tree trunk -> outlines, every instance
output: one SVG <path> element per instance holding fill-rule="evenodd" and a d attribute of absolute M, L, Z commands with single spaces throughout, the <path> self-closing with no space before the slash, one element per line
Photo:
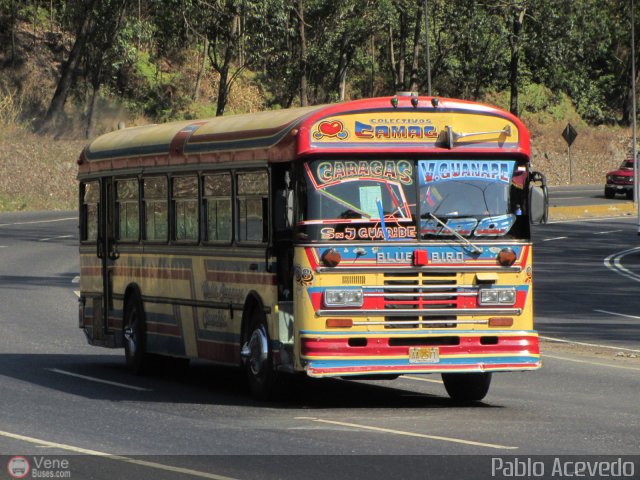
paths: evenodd
<path fill-rule="evenodd" d="M 397 74 L 398 82 L 396 85 L 396 91 L 406 91 L 407 87 L 405 76 L 406 48 L 406 42 L 408 31 L 408 17 L 405 10 L 401 8 L 400 15 L 399 47 L 399 55 L 397 67 Z"/>
<path fill-rule="evenodd" d="M 99 93 L 101 86 L 101 82 L 98 82 L 92 85 L 92 97 L 89 103 L 89 110 L 87 116 L 87 127 L 85 133 L 85 138 L 89 139 L 93 137 L 95 128 L 95 115 L 97 110 L 97 106 L 99 99 Z"/>
<path fill-rule="evenodd" d="M 214 67 L 220 75 L 216 113 L 216 116 L 222 116 L 225 110 L 232 82 L 236 75 L 234 74 L 230 79 L 229 76 L 232 62 L 236 55 L 239 39 L 239 25 L 240 19 L 238 10 L 234 10 L 233 14 L 230 21 L 230 31 L 227 43 L 225 47 L 225 53 L 222 65 L 216 62 L 215 51 L 216 46 L 215 42 L 209 44 L 209 57 Z M 243 68 L 239 67 L 236 74 Z"/>
<path fill-rule="evenodd" d="M 309 103 L 308 98 L 308 81 L 307 76 L 308 72 L 306 39 L 304 15 L 304 0 L 298 0 L 299 33 L 300 37 L 300 100 L 302 106 L 308 106 Z"/>
<path fill-rule="evenodd" d="M 337 91 L 339 100 L 343 101 L 345 96 L 346 74 L 347 66 L 349 62 L 348 51 L 348 37 L 345 32 L 342 36 L 340 44 L 340 54 L 339 61 L 334 81 L 334 89 Z"/>
<path fill-rule="evenodd" d="M 392 77 L 394 89 L 394 91 L 397 91 L 397 87 L 399 84 L 398 72 L 396 68 L 395 53 L 394 43 L 393 38 L 393 28 L 390 23 L 389 28 L 388 36 L 389 44 L 389 64 L 391 68 Z"/>
<path fill-rule="evenodd" d="M 410 86 L 409 90 L 412 92 L 417 92 L 419 87 L 418 72 L 419 63 L 420 39 L 422 23 L 423 4 L 418 9 L 415 26 L 414 33 L 414 38 L 413 55 L 411 71 Z"/>
<path fill-rule="evenodd" d="M 513 26 L 511 46 L 510 79 L 510 112 L 515 115 L 518 115 L 518 96 L 519 92 L 518 87 L 518 78 L 519 58 L 522 36 L 523 24 L 527 6 L 526 1 L 515 6 L 516 9 L 513 20 Z"/>
<path fill-rule="evenodd" d="M 85 50 L 89 36 L 93 27 L 93 17 L 92 12 L 93 6 L 96 0 L 91 0 L 86 3 L 84 19 L 77 34 L 73 47 L 66 62 L 63 64 L 60 78 L 48 109 L 39 130 L 43 132 L 55 130 L 57 124 L 64 111 L 65 104 L 74 82 L 74 78 L 76 70 Z"/>
<path fill-rule="evenodd" d="M 202 55 L 202 59 L 200 63 L 195 84 L 193 96 L 192 95 L 193 101 L 199 101 L 201 87 L 202 79 L 204 75 L 206 67 L 207 54 L 208 46 L 208 40 L 206 37 L 204 40 L 203 52 Z"/>

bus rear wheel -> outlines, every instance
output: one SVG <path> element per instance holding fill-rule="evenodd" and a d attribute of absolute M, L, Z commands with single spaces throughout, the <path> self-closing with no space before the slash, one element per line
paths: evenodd
<path fill-rule="evenodd" d="M 446 391 L 453 400 L 461 402 L 473 402 L 482 400 L 488 392 L 491 383 L 492 373 L 444 373 L 441 375 Z"/>
<path fill-rule="evenodd" d="M 127 301 L 124 312 L 123 330 L 125 357 L 127 367 L 133 374 L 140 375 L 144 373 L 148 365 L 148 355 L 146 352 L 146 324 L 141 303 L 138 298 L 132 298 Z"/>
<path fill-rule="evenodd" d="M 273 366 L 273 360 L 269 337 L 266 322 L 260 315 L 253 312 L 250 319 L 247 337 L 242 347 L 241 356 L 242 356 L 250 390 L 252 395 L 257 398 L 263 400 L 268 400 L 272 398 L 276 390 L 277 374 Z"/>

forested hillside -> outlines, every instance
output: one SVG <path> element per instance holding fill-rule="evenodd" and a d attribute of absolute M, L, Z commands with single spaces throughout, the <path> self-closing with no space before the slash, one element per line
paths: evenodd
<path fill-rule="evenodd" d="M 545 170 L 552 183 L 567 183 L 566 146 L 559 135 L 568 121 L 580 132 L 572 154 L 576 163 L 573 182 L 600 183 L 603 172 L 629 154 L 632 112 L 631 35 L 631 1 L 483 0 L 149 0 L 0 0 L 0 124 L 58 139 L 85 139 L 115 128 L 118 123 L 135 124 L 220 115 L 391 94 L 400 90 L 485 101 L 519 114 L 532 129 L 537 167 Z M 11 134 L 3 133 L 0 155 L 9 155 Z"/>

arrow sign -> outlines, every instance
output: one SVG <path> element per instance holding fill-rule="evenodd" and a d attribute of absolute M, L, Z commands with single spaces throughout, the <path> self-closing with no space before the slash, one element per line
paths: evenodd
<path fill-rule="evenodd" d="M 569 123 L 568 123 L 562 133 L 562 137 L 564 138 L 568 145 L 570 147 L 575 140 L 578 134 L 574 127 Z"/>

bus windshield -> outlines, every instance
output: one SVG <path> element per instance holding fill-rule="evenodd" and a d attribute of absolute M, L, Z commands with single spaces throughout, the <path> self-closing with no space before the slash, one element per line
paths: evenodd
<path fill-rule="evenodd" d="M 312 240 L 388 240 L 392 238 L 396 240 L 415 240 L 417 235 L 415 220 L 415 189 L 414 162 L 409 160 L 314 160 L 304 164 L 305 190 L 301 195 L 301 210 L 302 220 L 299 224 L 299 234 L 302 238 Z"/>
<path fill-rule="evenodd" d="M 515 161 L 432 160 L 419 160 L 418 167 L 420 198 L 421 237 L 451 235 L 453 231 L 465 236 L 498 236 L 505 235 L 515 223 L 517 212 L 510 212 L 510 195 Z"/>
<path fill-rule="evenodd" d="M 299 196 L 300 203 L 299 239 L 320 241 L 351 241 L 374 240 L 414 241 L 420 238 L 451 236 L 457 234 L 467 236 L 504 236 L 515 223 L 517 212 L 510 211 L 510 197 L 515 161 L 481 160 L 334 160 L 318 159 L 304 163 L 304 184 Z"/>

